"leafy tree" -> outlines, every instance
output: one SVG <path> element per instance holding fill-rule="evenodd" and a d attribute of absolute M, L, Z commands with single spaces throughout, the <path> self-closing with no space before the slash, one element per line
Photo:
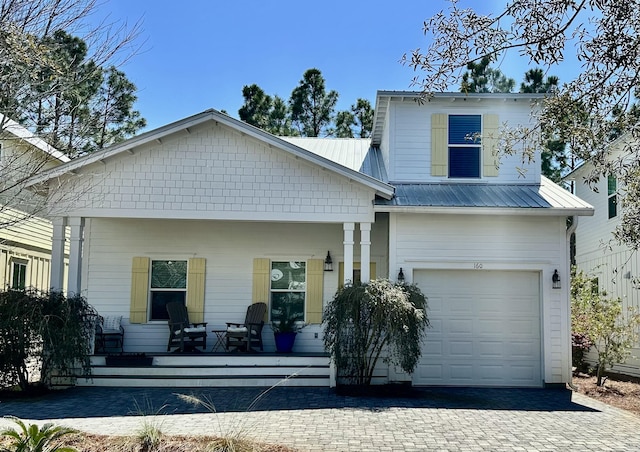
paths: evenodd
<path fill-rule="evenodd" d="M 325 81 L 319 69 L 312 68 L 306 71 L 298 85 L 292 92 L 289 102 L 291 110 L 291 118 L 295 127 L 296 127 L 302 136 L 313 137 L 318 137 L 327 130 L 331 123 L 338 98 L 338 93 L 333 90 L 327 92 L 325 88 Z"/>
<path fill-rule="evenodd" d="M 93 132 L 92 140 L 87 145 L 86 150 L 101 149 L 108 145 L 120 142 L 133 135 L 140 129 L 146 126 L 146 120 L 140 116 L 139 111 L 133 109 L 133 105 L 137 99 L 135 85 L 128 80 L 123 72 L 119 71 L 115 66 L 111 66 L 107 70 L 102 84 L 97 93 L 93 115 Z"/>
<path fill-rule="evenodd" d="M 572 331 L 576 334 L 586 336 L 598 355 L 597 368 L 597 386 L 603 386 L 604 372 L 614 364 L 623 363 L 630 354 L 631 348 L 638 338 L 637 330 L 640 325 L 640 314 L 637 309 L 631 309 L 626 314 L 623 309 L 622 300 L 609 298 L 606 293 L 599 291 L 597 283 L 593 278 L 581 271 L 577 272 L 572 271 L 571 289 Z"/>
<path fill-rule="evenodd" d="M 567 169 L 573 169 L 573 161 L 567 154 L 566 143 L 556 138 L 553 130 L 542 130 L 543 139 L 546 139 L 546 143 L 541 152 L 541 173 L 555 182 L 560 183 Z M 547 76 L 545 81 L 543 69 L 538 68 L 528 70 L 525 74 L 525 81 L 521 83 L 520 90 L 521 93 L 549 93 L 558 89 L 559 79 L 555 76 Z"/>
<path fill-rule="evenodd" d="M 268 95 L 256 84 L 248 85 L 243 86 L 242 94 L 244 99 L 244 104 L 239 110 L 239 116 L 241 120 L 262 129 L 267 130 L 270 120 L 270 115 L 273 104 L 272 98 Z"/>
<path fill-rule="evenodd" d="M 615 110 L 627 112 L 634 103 L 640 79 L 640 47 L 637 40 L 640 21 L 637 1 L 602 1 L 598 0 L 558 1 L 521 0 L 509 3 L 497 14 L 483 15 L 469 8 L 459 8 L 457 0 L 450 0 L 450 7 L 424 22 L 424 32 L 430 40 L 426 50 L 417 49 L 403 57 L 403 61 L 421 74 L 413 78 L 413 83 L 421 87 L 426 97 L 433 91 L 446 91 L 448 87 L 459 83 L 468 64 L 481 62 L 486 57 L 496 60 L 517 52 L 530 63 L 541 67 L 546 71 L 563 61 L 569 52 L 574 52 L 582 70 L 576 79 L 564 84 L 556 95 L 545 98 L 540 105 L 540 126 L 536 129 L 505 131 L 501 151 L 508 153 L 523 152 L 530 156 L 548 141 L 541 130 L 552 130 L 578 159 L 592 161 L 595 169 L 586 180 L 591 183 L 608 174 L 617 174 L 621 187 L 631 186 L 640 171 L 640 124 L 629 121 L 622 124 L 610 121 Z M 634 249 L 640 248 L 640 236 L 629 234 L 640 221 L 640 197 L 626 197 L 625 207 L 629 212 L 618 232 L 617 239 Z M 627 132 L 630 141 L 623 143 L 620 157 L 610 156 L 608 146 L 616 128 Z M 569 114 L 580 113 L 574 120 Z"/>
<path fill-rule="evenodd" d="M 100 25 L 93 27 L 87 24 L 88 18 L 97 6 L 95 0 L 44 0 L 36 2 L 28 0 L 1 0 L 0 5 L 0 93 L 0 113 L 5 118 L 14 119 L 43 138 L 50 144 L 65 152 L 78 147 L 82 149 L 91 133 L 90 108 L 102 80 L 102 68 L 114 63 L 119 55 L 126 49 L 131 48 L 138 32 L 137 24 L 129 31 L 109 25 Z M 84 40 L 70 34 L 77 29 L 82 29 Z M 6 120 L 0 120 L 0 131 L 4 128 Z M 125 121 L 123 130 L 131 125 Z"/>
<path fill-rule="evenodd" d="M 544 81 L 544 71 L 539 68 L 529 69 L 525 74 L 525 81 L 521 83 L 520 90 L 521 93 L 548 93 L 558 88 L 559 80 L 557 76 L 548 76 Z"/>
<path fill-rule="evenodd" d="M 79 365 L 85 373 L 90 373 L 89 352 L 91 339 L 94 333 L 97 314 L 84 298 L 77 296 L 67 298 L 60 293 L 39 294 L 32 291 L 9 290 L 0 293 L 0 348 L 0 387 L 18 386 L 22 391 L 30 390 L 29 360 L 34 360 L 40 364 L 40 384 L 49 387 L 56 372 L 65 375 L 72 375 Z"/>
<path fill-rule="evenodd" d="M 362 385 L 370 385 L 376 364 L 384 353 L 383 362 L 400 366 L 406 373 L 412 373 L 417 365 L 421 352 L 421 341 L 425 336 L 429 321 L 426 313 L 427 305 L 426 298 L 417 286 L 390 282 L 384 279 L 378 279 L 366 284 L 347 285 L 339 290 L 326 308 L 324 314 L 324 343 L 327 350 L 335 359 L 339 378 L 351 383 Z"/>
<path fill-rule="evenodd" d="M 471 61 L 467 65 L 467 72 L 463 73 L 460 89 L 461 92 L 480 93 L 509 93 L 515 88 L 515 80 L 507 77 L 498 69 L 488 67 L 492 61 L 490 57 L 484 57 L 478 62 Z"/>
<path fill-rule="evenodd" d="M 352 128 L 356 125 L 356 120 L 354 114 L 349 111 L 339 111 L 336 116 L 336 121 L 335 119 L 336 126 L 335 130 L 332 134 L 339 138 L 353 138 L 354 136 Z"/>
<path fill-rule="evenodd" d="M 358 98 L 355 105 L 351 105 L 351 110 L 355 117 L 356 121 L 356 126 L 360 131 L 355 134 L 361 138 L 367 138 L 371 136 L 373 127 L 374 111 L 369 100 Z"/>
<path fill-rule="evenodd" d="M 284 99 L 276 95 L 273 98 L 272 107 L 269 114 L 269 122 L 266 130 L 275 135 L 284 136 L 297 136 L 298 132 L 292 127 L 292 123 L 290 115 L 290 111 L 288 106 Z"/>

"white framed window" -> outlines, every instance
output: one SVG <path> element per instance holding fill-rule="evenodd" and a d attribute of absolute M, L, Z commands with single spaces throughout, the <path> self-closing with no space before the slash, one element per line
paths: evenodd
<path fill-rule="evenodd" d="M 150 270 L 149 305 L 149 320 L 167 320 L 169 317 L 166 308 L 167 303 L 178 302 L 186 303 L 187 281 L 187 274 L 188 260 L 152 260 Z"/>
<path fill-rule="evenodd" d="M 608 176 L 607 180 L 608 212 L 608 217 L 609 219 L 613 218 L 617 216 L 617 179 L 613 176 Z"/>
<path fill-rule="evenodd" d="M 16 259 L 12 259 L 11 266 L 11 289 L 22 290 L 26 288 L 26 281 L 27 269 L 28 261 L 24 260 Z"/>
<path fill-rule="evenodd" d="M 482 131 L 482 115 L 448 115 L 448 165 L 450 178 L 481 178 L 481 146 L 480 135 Z"/>
<path fill-rule="evenodd" d="M 304 322 L 305 318 L 306 291 L 307 287 L 306 262 L 294 261 L 271 261 L 270 288 L 270 321 L 279 321 L 284 318 L 293 318 L 297 321 Z"/>

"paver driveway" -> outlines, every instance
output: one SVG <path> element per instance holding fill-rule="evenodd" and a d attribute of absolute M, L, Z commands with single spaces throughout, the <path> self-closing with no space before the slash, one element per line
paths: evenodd
<path fill-rule="evenodd" d="M 286 444 L 304 451 L 412 451 L 416 450 L 443 451 L 640 451 L 640 417 L 565 390 L 533 389 L 486 389 L 432 388 L 416 391 L 409 397 L 353 397 L 338 395 L 326 388 L 277 387 L 261 395 L 261 388 L 207 388 L 194 393 L 216 404 L 216 414 L 182 402 L 175 394 L 194 394 L 193 390 L 177 388 L 76 388 L 33 400 L 0 400 L 0 415 L 12 415 L 40 423 L 48 420 L 89 432 L 104 434 L 133 434 L 147 421 L 154 422 L 166 434 L 222 434 L 240 431 L 261 441 Z M 8 420 L 0 420 L 0 426 L 11 425 Z"/>

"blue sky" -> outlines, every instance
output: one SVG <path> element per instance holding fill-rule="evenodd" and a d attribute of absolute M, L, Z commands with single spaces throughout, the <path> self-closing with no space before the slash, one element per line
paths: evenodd
<path fill-rule="evenodd" d="M 377 90 L 411 90 L 410 82 L 415 72 L 399 63 L 402 55 L 416 48 L 426 48 L 428 43 L 422 32 L 422 22 L 450 4 L 442 0 L 395 0 L 391 2 L 375 2 L 355 0 L 327 0 L 316 2 L 281 0 L 239 0 L 228 2 L 217 0 L 106 0 L 93 19 L 107 17 L 107 21 L 132 24 L 142 20 L 141 51 L 128 61 L 122 68 L 139 89 L 136 107 L 147 120 L 149 130 L 200 112 L 209 108 L 225 110 L 235 118 L 243 102 L 242 89 L 244 85 L 257 84 L 268 94 L 288 98 L 306 70 L 313 67 L 320 69 L 326 81 L 326 89 L 339 91 L 338 110 L 348 109 L 358 98 L 365 98 L 374 103 Z M 520 82 L 528 67 L 525 61 L 510 57 L 500 65 L 504 73 Z M 460 5 L 473 7 L 482 12 L 498 12 L 503 8 L 505 1 L 460 0 Z M 570 66 L 563 71 L 551 71 L 565 81 L 572 74 Z"/>

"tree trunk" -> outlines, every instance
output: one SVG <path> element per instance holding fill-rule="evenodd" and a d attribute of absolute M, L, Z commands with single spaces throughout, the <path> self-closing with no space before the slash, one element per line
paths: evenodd
<path fill-rule="evenodd" d="M 597 372 L 597 381 L 596 383 L 598 387 L 602 386 L 602 381 L 604 374 L 604 365 L 600 363 L 598 363 Z"/>

